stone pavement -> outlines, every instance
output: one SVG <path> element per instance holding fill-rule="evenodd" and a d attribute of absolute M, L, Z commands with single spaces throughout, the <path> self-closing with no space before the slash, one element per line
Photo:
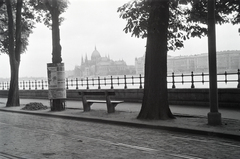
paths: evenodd
<path fill-rule="evenodd" d="M 44 110 L 30 111 L 26 110 L 22 110 L 23 105 L 15 107 L 5 107 L 5 102 L 0 102 L 0 111 L 29 114 L 35 115 L 39 115 L 48 117 L 52 117 L 69 119 L 86 121 L 97 122 L 112 124 L 131 126 L 147 128 L 162 129 L 180 132 L 195 133 L 197 134 L 208 135 L 230 138 L 236 140 L 240 140 L 240 120 L 232 119 L 222 118 L 222 125 L 217 126 L 213 126 L 207 125 L 207 118 L 203 116 L 197 116 L 186 114 L 174 114 L 176 117 L 176 119 L 168 120 L 140 120 L 136 119 L 138 112 L 136 111 L 118 110 L 114 113 L 108 114 L 106 110 L 100 109 L 96 106 L 89 112 L 85 112 L 80 108 L 66 108 L 66 111 L 54 112 L 50 111 L 50 109 Z"/>

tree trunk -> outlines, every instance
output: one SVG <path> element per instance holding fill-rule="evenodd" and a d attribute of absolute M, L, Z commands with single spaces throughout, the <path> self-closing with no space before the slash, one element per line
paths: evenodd
<path fill-rule="evenodd" d="M 7 107 L 14 106 L 18 106 L 20 105 L 19 94 L 19 86 L 18 82 L 19 76 L 19 69 L 20 61 L 21 47 L 22 43 L 21 42 L 21 29 L 22 31 L 21 24 L 21 14 L 22 4 L 22 0 L 18 0 L 17 2 L 16 21 L 16 32 L 15 34 L 16 36 L 14 41 L 14 25 L 12 11 L 11 1 L 9 0 L 10 1 L 6 1 L 7 10 L 8 18 L 8 26 L 9 46 L 9 54 L 11 73 L 10 88 L 9 88 L 7 104 L 6 105 Z M 14 43 L 15 40 L 15 45 Z"/>
<path fill-rule="evenodd" d="M 167 39 L 169 16 L 169 4 L 168 0 L 153 0 L 150 2 L 151 8 L 150 13 L 148 21 L 148 31 L 146 52 L 145 61 L 145 77 L 144 92 L 143 101 L 142 105 L 141 110 L 137 118 L 140 119 L 165 119 L 174 118 L 170 110 L 168 102 L 167 76 Z"/>
<path fill-rule="evenodd" d="M 52 18 L 52 62 L 55 63 L 60 63 L 62 62 L 61 53 L 60 37 L 59 20 L 59 16 L 60 14 L 59 9 L 57 3 L 57 1 L 52 1 L 52 3 L 53 3 L 50 11 Z M 52 101 L 52 105 L 51 110 L 54 111 L 61 111 L 65 109 L 65 101 L 62 99 L 53 99 Z"/>
<path fill-rule="evenodd" d="M 51 2 L 53 3 L 51 14 L 52 18 L 52 62 L 55 63 L 60 63 L 62 62 L 61 53 L 60 37 L 59 20 L 59 14 L 60 14 L 57 6 L 57 2 L 55 1 Z"/>
<path fill-rule="evenodd" d="M 15 62 L 12 60 L 10 60 L 11 70 L 11 75 L 10 88 L 8 92 L 8 98 L 6 106 L 8 107 L 15 106 L 20 106 L 19 93 L 19 86 L 18 82 L 19 72 L 19 63 L 15 61 Z"/>

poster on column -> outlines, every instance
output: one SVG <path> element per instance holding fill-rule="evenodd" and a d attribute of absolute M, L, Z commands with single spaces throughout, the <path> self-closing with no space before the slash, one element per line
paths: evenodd
<path fill-rule="evenodd" d="M 49 63 L 47 64 L 48 80 L 48 90 L 49 88 L 48 94 L 48 98 L 51 99 L 62 99 L 66 98 L 65 78 L 64 64 L 65 63 Z"/>

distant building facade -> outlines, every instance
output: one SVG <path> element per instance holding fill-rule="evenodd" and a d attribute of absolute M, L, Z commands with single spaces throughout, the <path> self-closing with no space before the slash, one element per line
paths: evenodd
<path fill-rule="evenodd" d="M 135 74 L 135 71 L 133 67 L 132 66 L 128 66 L 124 60 L 122 60 L 114 61 L 109 58 L 109 56 L 102 57 L 98 51 L 96 47 L 95 48 L 91 55 L 91 59 L 88 59 L 86 55 L 85 60 L 84 60 L 82 56 L 81 65 L 79 66 L 75 66 L 74 72 L 75 76 L 80 77 L 99 76 L 114 75 L 118 75 L 131 74 L 134 72 Z"/>
<path fill-rule="evenodd" d="M 144 74 L 145 60 L 145 56 L 141 56 L 143 57 L 135 58 L 135 66 L 136 74 L 139 75 L 139 74 L 143 75 Z"/>
<path fill-rule="evenodd" d="M 208 65 L 208 55 L 207 53 L 203 53 L 203 54 L 187 56 L 168 56 L 167 63 L 168 74 L 173 72 L 176 73 L 189 73 L 193 71 L 194 72 L 209 72 Z M 240 51 L 220 51 L 222 52 L 217 52 L 217 72 L 221 72 L 221 73 L 226 71 L 231 72 L 236 72 L 240 67 Z M 137 74 L 143 74 L 144 72 L 144 62 L 145 56 L 138 58 L 135 59 L 135 66 Z"/>

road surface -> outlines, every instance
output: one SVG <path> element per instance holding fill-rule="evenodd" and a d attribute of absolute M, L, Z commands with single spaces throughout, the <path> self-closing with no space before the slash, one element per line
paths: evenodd
<path fill-rule="evenodd" d="M 215 158 L 222 159 L 238 159 L 240 155 L 240 142 L 213 137 L 196 135 L 185 133 L 179 133 L 162 130 L 148 129 L 113 125 L 64 119 L 38 116 L 23 114 L 4 112 L 0 112 L 0 158 L 20 159 L 40 159 L 44 158 L 53 159 L 101 159 L 106 158 L 117 159 L 121 158 L 152 159 L 204 159 L 208 158 L 211 159 Z"/>

